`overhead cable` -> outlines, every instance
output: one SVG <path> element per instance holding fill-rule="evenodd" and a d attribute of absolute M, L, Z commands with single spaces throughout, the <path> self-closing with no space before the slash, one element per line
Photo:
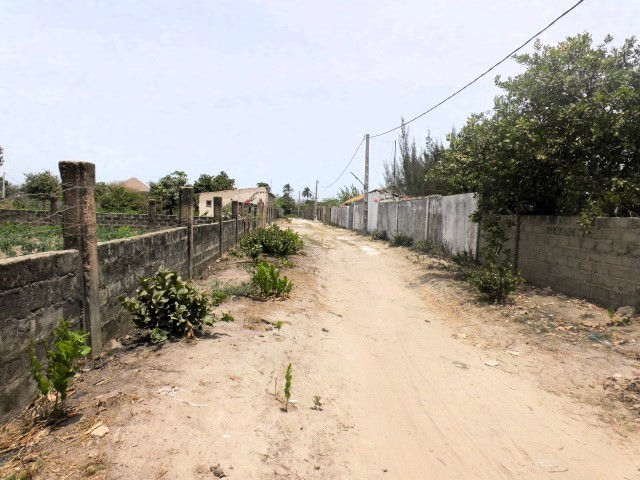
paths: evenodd
<path fill-rule="evenodd" d="M 344 169 L 341 174 L 337 177 L 335 181 L 328 185 L 324 186 L 321 187 L 323 188 L 327 188 L 332 187 L 335 183 L 339 182 L 338 181 L 346 171 L 356 156 L 361 147 L 363 142 L 364 142 L 365 137 L 363 137 L 361 141 L 353 155 Z"/>
<path fill-rule="evenodd" d="M 422 117 L 432 111 L 457 95 L 482 78 L 498 66 L 505 62 L 507 60 L 537 37 L 543 33 L 565 16 L 567 15 L 586 0 L 579 0 L 577 3 L 557 17 L 544 28 L 533 35 L 527 40 L 496 63 L 462 87 L 441 101 L 417 116 L 393 128 L 383 132 L 372 135 L 369 137 L 373 138 L 385 135 L 399 129 L 404 125 L 407 125 Z"/>

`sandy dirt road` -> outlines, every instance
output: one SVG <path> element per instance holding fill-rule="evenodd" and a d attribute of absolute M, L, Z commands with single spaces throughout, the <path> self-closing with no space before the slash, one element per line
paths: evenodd
<path fill-rule="evenodd" d="M 47 465 L 37 478 L 210 479 L 223 472 L 231 479 L 640 479 L 640 441 L 636 432 L 621 436 L 599 421 L 599 409 L 540 386 L 540 372 L 554 368 L 552 376 L 563 376 L 563 366 L 553 366 L 543 353 L 530 348 L 525 356 L 506 356 L 504 344 L 497 347 L 460 340 L 456 331 L 477 328 L 478 318 L 446 299 L 456 293 L 445 289 L 435 296 L 437 281 L 416 282 L 426 272 L 401 249 L 393 249 L 350 232 L 296 219 L 291 225 L 305 238 L 307 255 L 293 258 L 297 266 L 284 272 L 296 283 L 292 298 L 280 302 L 237 299 L 223 306 L 236 316 L 236 323 L 215 325 L 215 334 L 191 344 L 176 342 L 157 349 L 143 346 L 122 350 L 82 377 L 72 398 L 84 417 L 75 429 L 80 431 L 100 420 L 111 429 L 102 439 L 76 438 L 72 431 L 53 433 L 46 444 L 65 458 L 68 466 Z M 293 404 L 287 413 L 281 410 L 285 367 L 291 362 L 293 370 Z M 199 286 L 209 289 L 214 280 L 248 275 L 239 267 L 228 264 Z M 322 410 L 313 409 L 313 395 L 321 396 Z M 492 368 L 484 362 L 498 358 L 501 364 Z M 70 466 L 82 474 L 67 476 Z M 272 326 L 277 320 L 284 323 L 279 331 Z"/>

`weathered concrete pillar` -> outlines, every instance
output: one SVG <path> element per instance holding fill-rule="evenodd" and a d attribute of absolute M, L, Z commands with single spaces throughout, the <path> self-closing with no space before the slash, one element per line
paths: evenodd
<path fill-rule="evenodd" d="M 157 220 L 156 216 L 157 212 L 157 203 L 155 199 L 150 199 L 148 203 L 148 229 L 151 230 L 155 229 L 157 224 Z"/>
<path fill-rule="evenodd" d="M 193 279 L 193 212 L 194 190 L 192 186 L 185 186 L 180 188 L 180 201 L 179 212 L 180 225 L 187 227 L 187 277 L 189 280 Z"/>
<path fill-rule="evenodd" d="M 214 217 L 218 223 L 219 245 L 219 257 L 222 257 L 223 251 L 223 230 L 222 207 L 222 197 L 215 196 L 213 199 L 214 213 Z"/>
<path fill-rule="evenodd" d="M 97 251 L 97 226 L 95 196 L 95 165 L 87 162 L 59 161 L 59 169 L 62 182 L 63 197 L 62 226 L 64 249 L 77 249 L 80 253 L 82 268 L 83 300 L 83 328 L 90 333 L 91 352 L 93 357 L 97 357 L 102 351 L 102 329 L 99 305 L 99 269 Z"/>
<path fill-rule="evenodd" d="M 58 222 L 58 198 L 55 196 L 51 196 L 50 199 L 50 212 L 49 223 L 52 225 L 56 225 Z"/>
<path fill-rule="evenodd" d="M 234 219 L 235 229 L 235 244 L 237 244 L 239 239 L 238 238 L 238 201 L 232 201 L 232 218 Z"/>

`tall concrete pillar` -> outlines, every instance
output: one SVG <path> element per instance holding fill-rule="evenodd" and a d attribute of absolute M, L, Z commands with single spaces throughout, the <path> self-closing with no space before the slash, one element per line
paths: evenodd
<path fill-rule="evenodd" d="M 58 200 L 57 196 L 51 196 L 50 199 L 50 212 L 49 223 L 52 225 L 56 225 L 58 222 Z"/>
<path fill-rule="evenodd" d="M 214 213 L 214 217 L 218 224 L 219 249 L 219 257 L 222 257 L 223 251 L 223 230 L 222 207 L 222 197 L 217 196 L 213 198 Z"/>
<path fill-rule="evenodd" d="M 234 221 L 235 229 L 235 244 L 239 243 L 238 242 L 238 201 L 232 201 L 232 217 Z"/>
<path fill-rule="evenodd" d="M 150 199 L 148 203 L 148 229 L 151 230 L 155 229 L 157 224 L 157 203 L 155 199 Z"/>
<path fill-rule="evenodd" d="M 187 277 L 189 280 L 193 279 L 193 221 L 193 212 L 194 190 L 192 186 L 183 186 L 180 191 L 180 201 L 179 212 L 180 225 L 187 227 Z"/>
<path fill-rule="evenodd" d="M 97 226 L 95 196 L 95 165 L 87 162 L 59 161 L 59 169 L 62 182 L 63 197 L 62 226 L 64 249 L 77 249 L 80 253 L 82 268 L 83 300 L 83 328 L 90 333 L 90 341 L 93 357 L 98 356 L 102 351 L 102 329 L 99 305 L 99 269 L 97 251 Z"/>

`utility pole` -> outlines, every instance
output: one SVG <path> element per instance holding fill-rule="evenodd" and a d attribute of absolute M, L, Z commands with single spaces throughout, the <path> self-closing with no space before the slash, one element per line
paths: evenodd
<path fill-rule="evenodd" d="M 394 147 L 393 166 L 393 177 L 392 196 L 395 194 L 396 188 L 396 140 L 394 140 Z"/>
<path fill-rule="evenodd" d="M 369 196 L 368 192 L 369 186 L 369 142 L 370 138 L 369 134 L 365 134 L 365 162 L 364 185 L 364 200 L 363 223 L 363 231 L 366 232 L 368 231 L 368 218 Z"/>
<path fill-rule="evenodd" d="M 2 194 L 2 199 L 6 198 L 5 186 L 6 182 L 6 172 L 3 172 L 2 181 L 2 190 L 1 188 Z M 3 148 L 4 147 L 0 146 L 0 166 L 2 166 L 4 162 L 3 152 Z"/>
<path fill-rule="evenodd" d="M 319 181 L 317 179 L 316 181 L 315 192 L 314 211 L 314 221 L 317 221 L 317 199 L 318 185 Z"/>

